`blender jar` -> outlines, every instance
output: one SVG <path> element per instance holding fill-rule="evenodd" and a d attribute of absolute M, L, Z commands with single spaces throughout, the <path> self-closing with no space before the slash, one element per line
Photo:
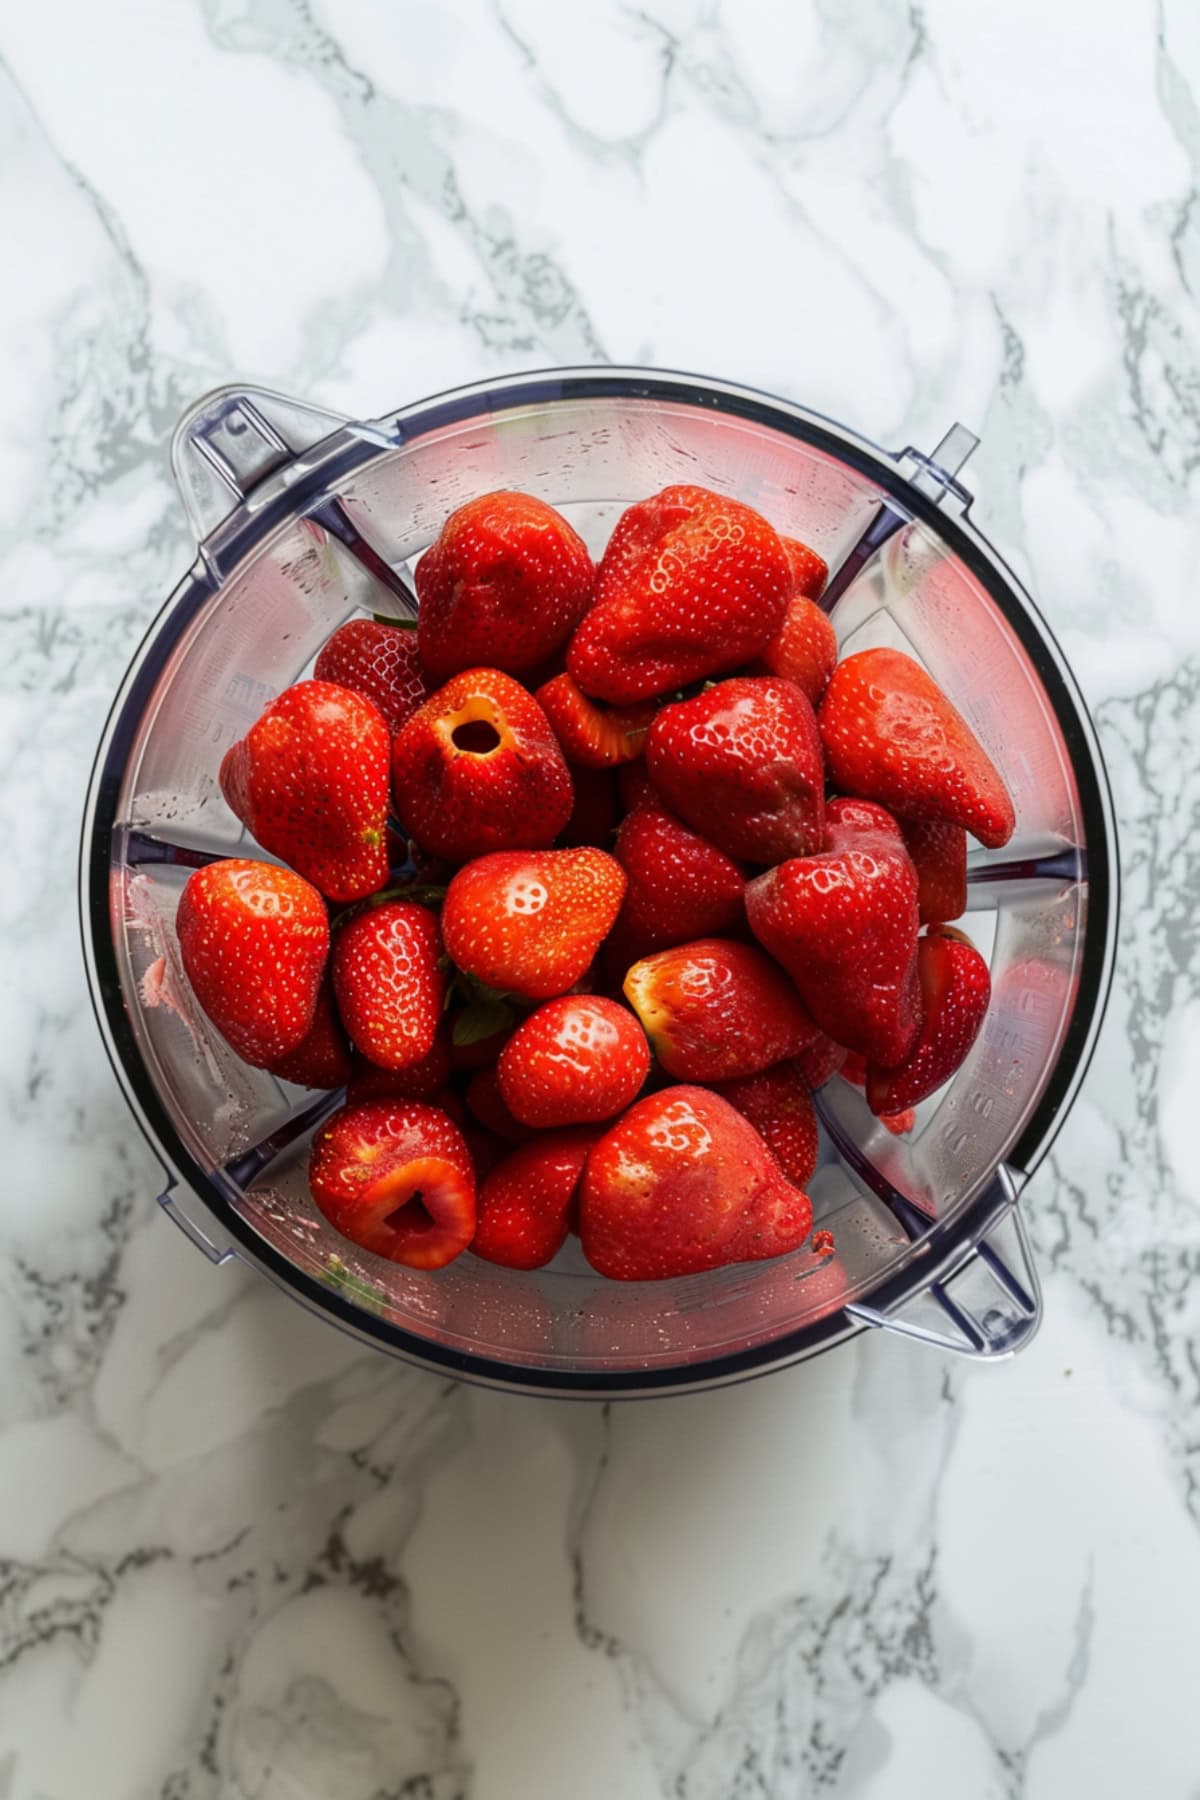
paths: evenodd
<path fill-rule="evenodd" d="M 334 1323 L 401 1356 L 495 1385 L 554 1393 L 647 1393 L 704 1387 L 798 1360 L 868 1327 L 896 1330 L 985 1359 L 1010 1354 L 1036 1329 L 1041 1302 L 1016 1199 L 1073 1099 L 1095 1040 L 1111 975 L 1116 927 L 1116 860 L 1111 804 L 1094 732 L 1062 656 L 1029 598 L 974 526 L 959 471 L 977 440 L 956 425 L 933 454 L 889 453 L 803 408 L 727 384 L 647 370 L 558 370 L 463 389 L 361 424 L 254 389 L 223 389 L 197 405 L 177 429 L 172 462 L 199 547 L 194 566 L 162 608 L 132 664 L 104 730 L 86 807 L 81 854 L 81 911 L 86 962 L 99 1023 L 123 1091 L 165 1170 L 161 1205 L 214 1263 L 240 1256 Z M 820 551 L 832 569 L 826 597 L 844 652 L 889 643 L 917 657 L 952 698 L 1003 773 L 1016 806 L 1017 832 L 1005 849 L 971 854 L 967 928 L 992 967 L 993 1003 L 973 1051 L 950 1084 L 922 1105 L 912 1134 L 892 1138 L 852 1086 L 835 1078 L 817 1096 L 824 1150 L 811 1190 L 817 1227 L 832 1233 L 833 1248 L 662 1283 L 609 1283 L 588 1268 L 574 1239 L 546 1270 L 518 1274 L 466 1256 L 435 1274 L 393 1266 L 339 1239 L 315 1210 L 305 1180 L 308 1137 L 339 1098 L 300 1090 L 240 1062 L 200 1012 L 182 970 L 172 920 L 189 870 L 218 856 L 262 854 L 224 803 L 216 777 L 222 755 L 276 693 L 306 674 L 328 634 L 355 613 L 412 614 L 411 567 L 455 505 L 499 487 L 529 490 L 561 509 L 597 554 L 624 505 L 680 480 L 732 493 Z"/>

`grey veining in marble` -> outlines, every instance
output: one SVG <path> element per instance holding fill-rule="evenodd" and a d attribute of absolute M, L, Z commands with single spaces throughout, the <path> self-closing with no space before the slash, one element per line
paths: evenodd
<path fill-rule="evenodd" d="M 153 0 L 40 0 L 0 18 L 0 567 L 0 936 L 4 1029 L 0 1034 L 0 1800 L 526 1800 L 1046 1799 L 1200 1795 L 1195 1679 L 1200 1658 L 1200 1197 L 1194 1117 L 1200 1082 L 1200 318 L 1200 11 L 1188 0 L 1104 7 L 885 0 L 585 0 Z M 544 363 L 613 360 L 708 370 L 796 397 L 892 445 L 932 442 L 955 416 L 983 434 L 972 472 L 981 524 L 1039 598 L 1095 710 L 1121 821 L 1125 900 L 1117 986 L 1089 1083 L 1027 1199 L 1048 1305 L 1042 1335 L 1012 1366 L 980 1370 L 875 1336 L 791 1373 L 715 1395 L 638 1407 L 571 1406 L 470 1392 L 366 1354 L 236 1268 L 211 1271 L 153 1209 L 157 1172 L 108 1074 L 85 994 L 74 919 L 74 857 L 85 776 L 111 695 L 145 625 L 190 558 L 164 448 L 186 403 L 236 374 L 360 416 L 471 378 Z"/>

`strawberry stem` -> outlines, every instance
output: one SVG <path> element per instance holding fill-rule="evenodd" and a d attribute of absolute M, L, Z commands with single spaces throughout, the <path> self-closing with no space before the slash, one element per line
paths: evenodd
<path fill-rule="evenodd" d="M 353 919 L 382 905 L 398 899 L 432 907 L 439 905 L 445 898 L 446 890 L 444 886 L 415 882 L 388 885 L 371 896 L 342 908 L 331 915 L 330 925 L 333 932 L 340 930 Z"/>

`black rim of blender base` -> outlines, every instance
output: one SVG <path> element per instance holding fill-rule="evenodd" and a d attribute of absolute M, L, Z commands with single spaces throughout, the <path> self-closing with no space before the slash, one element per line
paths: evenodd
<path fill-rule="evenodd" d="M 416 403 L 384 423 L 396 447 L 473 416 L 556 400 L 592 399 L 669 401 L 739 417 L 812 445 L 858 470 L 950 546 L 988 593 L 1016 634 L 1041 680 L 1070 753 L 1088 845 L 1087 923 L 1075 1002 L 1052 1075 L 1024 1131 L 1005 1160 L 1026 1176 L 1047 1151 L 1089 1063 L 1108 999 L 1111 977 L 1110 938 L 1117 874 L 1115 830 L 1103 759 L 1090 719 L 1053 635 L 1019 581 L 984 540 L 911 486 L 885 452 L 823 417 L 774 396 L 674 371 L 537 371 L 497 386 L 485 382 Z M 125 1009 L 110 921 L 111 853 L 117 803 L 126 762 L 150 696 L 182 632 L 217 587 L 201 562 L 183 579 L 148 628 L 110 712 L 93 770 L 81 841 L 81 924 L 85 958 L 97 975 L 91 1001 L 110 1061 L 151 1147 L 258 1265 L 311 1309 L 364 1341 L 383 1346 L 413 1362 L 499 1388 L 594 1396 L 698 1390 L 778 1368 L 858 1333 L 840 1308 L 826 1318 L 760 1345 L 691 1364 L 592 1373 L 510 1362 L 438 1344 L 359 1308 L 278 1252 L 225 1196 L 184 1145 L 155 1089 Z M 355 441 L 244 519 L 237 515 L 220 528 L 225 567 L 233 567 L 288 517 L 309 512 L 356 466 L 381 454 L 378 441 Z M 986 1232 L 991 1221 L 978 1216 L 986 1187 L 951 1220 L 934 1226 L 923 1241 L 930 1254 L 870 1290 L 870 1305 L 884 1313 L 927 1288 L 931 1278 Z"/>

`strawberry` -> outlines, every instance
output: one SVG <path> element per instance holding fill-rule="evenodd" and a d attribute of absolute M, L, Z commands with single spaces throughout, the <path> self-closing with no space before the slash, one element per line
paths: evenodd
<path fill-rule="evenodd" d="M 460 1126 L 471 1156 L 477 1187 L 491 1170 L 511 1153 L 513 1145 L 485 1127 L 472 1115 L 466 1115 Z"/>
<path fill-rule="evenodd" d="M 432 1100 L 446 1084 L 451 1072 L 449 1032 L 439 1025 L 430 1050 L 424 1057 L 397 1070 L 377 1066 L 361 1055 L 355 1057 L 347 1083 L 347 1104 L 356 1104 L 362 1101 L 387 1098 L 391 1099 Z"/>
<path fill-rule="evenodd" d="M 370 618 L 355 618 L 346 622 L 334 632 L 317 657 L 314 667 L 314 678 L 352 690 L 375 705 L 393 737 L 427 697 L 428 687 L 418 654 L 415 630 Z"/>
<path fill-rule="evenodd" d="M 858 1052 L 846 1052 L 839 1072 L 844 1080 L 864 1090 L 867 1079 L 867 1065 L 865 1060 Z"/>
<path fill-rule="evenodd" d="M 836 632 L 827 614 L 811 600 L 798 593 L 790 599 L 782 628 L 750 666 L 750 674 L 771 674 L 793 681 L 815 708 L 820 702 L 837 662 L 838 648 Z"/>
<path fill-rule="evenodd" d="M 785 1062 L 756 1074 L 714 1084 L 713 1090 L 722 1096 L 753 1125 L 775 1157 L 788 1180 L 804 1190 L 817 1168 L 819 1145 L 817 1122 L 809 1087 L 796 1062 Z"/>
<path fill-rule="evenodd" d="M 820 849 L 824 830 L 824 769 L 819 736 L 811 703 L 791 681 L 770 676 L 727 680 L 659 711 L 648 736 L 646 758 L 651 780 L 673 810 L 729 856 L 769 864 Z"/>
<path fill-rule="evenodd" d="M 660 798 L 657 794 L 649 777 L 643 757 L 634 762 L 620 766 L 617 772 L 618 792 L 621 810 L 628 815 L 649 799 L 661 804 Z"/>
<path fill-rule="evenodd" d="M 574 635 L 566 662 L 572 678 L 586 694 L 620 707 L 647 699 L 709 675 L 733 669 L 758 653 L 782 626 L 794 577 L 779 537 L 765 519 L 740 502 L 695 486 L 675 486 L 627 509 L 615 527 L 596 575 L 595 604 Z"/>
<path fill-rule="evenodd" d="M 815 601 L 824 590 L 828 574 L 828 566 L 825 560 L 819 553 L 797 538 L 781 536 L 781 542 L 787 555 L 793 579 L 792 594 Z"/>
<path fill-rule="evenodd" d="M 228 749 L 221 763 L 219 781 L 228 805 L 266 851 L 285 860 L 332 901 L 343 903 L 362 899 L 381 888 L 389 876 L 386 843 L 390 739 L 385 721 L 371 702 L 347 689 L 322 681 L 304 681 L 293 686 L 269 703 L 246 737 Z"/>
<path fill-rule="evenodd" d="M 594 569 L 584 541 L 555 509 L 531 495 L 499 491 L 468 501 L 449 516 L 437 540 L 416 565 L 416 584 L 420 605 L 417 635 L 422 663 L 436 681 L 443 681 L 460 671 L 483 662 L 512 674 L 532 670 L 565 643 L 591 603 Z"/>
<path fill-rule="evenodd" d="M 466 1089 L 466 1103 L 474 1117 L 488 1133 L 509 1143 L 522 1143 L 534 1135 L 534 1129 L 524 1124 L 511 1112 L 501 1090 L 497 1068 L 489 1067 L 478 1071 L 473 1075 Z"/>
<path fill-rule="evenodd" d="M 905 654 L 885 647 L 855 653 L 837 666 L 820 707 L 819 725 L 832 783 L 843 791 L 879 801 L 903 819 L 941 819 L 963 826 L 988 848 L 1005 845 L 1014 831 L 1015 812 L 1003 780 L 961 715 L 922 667 Z"/>
<path fill-rule="evenodd" d="M 254 1067 L 268 1067 L 298 1049 L 313 1027 L 330 940 L 326 907 L 315 887 L 290 870 L 246 859 L 223 859 L 192 872 L 183 890 L 175 919 L 183 967 L 204 1012 L 241 1058 Z"/>
<path fill-rule="evenodd" d="M 309 1186 L 318 1208 L 334 1229 L 363 1249 L 413 1268 L 436 1269 L 445 1266 L 469 1246 L 476 1224 L 475 1179 L 469 1152 L 460 1129 L 440 1109 L 418 1102 L 379 1100 L 347 1107 L 332 1115 L 315 1133 L 309 1163 Z"/>
<path fill-rule="evenodd" d="M 447 952 L 457 967 L 492 988 L 534 1000 L 552 998 L 574 985 L 584 974 L 617 915 L 626 886 L 624 873 L 612 857 L 597 848 L 581 848 L 546 851 L 509 851 L 479 858 L 458 872 L 450 884 L 441 916 Z"/>
<path fill-rule="evenodd" d="M 590 768 L 574 768 L 572 772 L 574 798 L 571 816 L 555 841 L 559 848 L 576 848 L 588 845 L 608 849 L 619 818 L 618 795 L 614 775 L 609 771 Z"/>
<path fill-rule="evenodd" d="M 822 1032 L 794 1061 L 810 1091 L 817 1091 L 841 1069 L 847 1058 L 846 1050 Z"/>
<path fill-rule="evenodd" d="M 787 970 L 819 1027 L 837 1042 L 883 1063 L 903 1061 L 920 1027 L 920 991 L 916 971 L 918 922 L 916 874 L 894 822 L 883 810 L 862 802 L 834 801 L 829 808 L 829 849 L 807 857 L 792 859 L 756 878 L 746 889 L 746 914 L 756 939 Z"/>
<path fill-rule="evenodd" d="M 827 614 L 814 603 L 824 586 L 829 571 L 823 558 L 799 540 L 785 537 L 781 539 L 792 569 L 794 585 L 781 628 L 747 670 L 752 674 L 776 674 L 795 682 L 815 707 L 819 702 L 838 659 L 837 634 Z"/>
<path fill-rule="evenodd" d="M 573 1202 L 591 1149 L 600 1134 L 594 1128 L 554 1131 L 516 1148 L 486 1174 L 479 1193 L 477 1230 L 472 1246 L 474 1254 L 490 1262 L 514 1269 L 529 1270 L 542 1267 L 553 1258 L 566 1240 Z"/>
<path fill-rule="evenodd" d="M 629 962 L 656 949 L 722 933 L 735 927 L 743 918 L 744 867 L 669 812 L 651 793 L 622 820 L 612 852 L 626 873 L 628 886 L 613 937 Z"/>
<path fill-rule="evenodd" d="M 657 703 L 645 702 L 620 709 L 605 708 L 584 694 L 567 673 L 561 673 L 535 690 L 535 697 L 549 720 L 569 764 L 586 768 L 608 768 L 633 761 L 641 754 Z"/>
<path fill-rule="evenodd" d="M 874 802 L 838 795 L 828 803 L 825 848 L 842 848 L 857 835 L 883 835 L 895 849 L 906 849 L 901 823 L 884 807 Z"/>
<path fill-rule="evenodd" d="M 529 1126 L 543 1129 L 607 1119 L 624 1110 L 636 1098 L 649 1072 L 650 1055 L 644 1034 L 636 1019 L 624 1008 L 609 999 L 587 995 L 565 995 L 541 1005 L 518 1026 L 502 1052 L 497 1067 L 500 1091 L 514 1117 Z"/>
<path fill-rule="evenodd" d="M 753 1074 L 800 1051 L 816 1037 L 816 1028 L 793 988 L 763 953 L 751 945 L 713 937 L 663 950 L 635 964 L 627 974 L 623 990 L 642 1023 L 661 1066 L 674 1078 L 706 1082 Z"/>
<path fill-rule="evenodd" d="M 733 1263 L 777 1256 L 799 1247 L 809 1232 L 813 1215 L 807 1197 L 789 1181 L 753 1126 L 721 1096 L 692 1085 L 668 1087 L 637 1102 L 591 1149 L 579 1192 L 580 1233 L 585 1257 L 599 1273 L 620 1280 L 669 1279 Z"/>
<path fill-rule="evenodd" d="M 395 804 L 402 823 L 427 853 L 456 862 L 501 849 L 548 847 L 572 814 L 572 780 L 546 716 L 535 700 L 508 675 L 491 668 L 473 668 L 455 676 L 424 703 L 399 732 L 392 750 L 392 776 Z"/>
<path fill-rule="evenodd" d="M 918 968 L 924 1014 L 920 1034 L 899 1066 L 883 1067 L 868 1061 L 866 1092 L 869 1107 L 878 1115 L 892 1115 L 917 1105 L 944 1084 L 961 1066 L 979 1033 L 990 999 L 990 975 L 986 961 L 963 934 L 949 927 L 932 927 L 919 943 Z"/>
<path fill-rule="evenodd" d="M 345 1086 L 351 1079 L 353 1065 L 349 1045 L 336 1008 L 330 976 L 327 972 L 321 984 L 312 1025 L 305 1037 L 296 1048 L 270 1065 L 270 1072 L 279 1078 L 299 1086 L 329 1090 Z"/>
<path fill-rule="evenodd" d="M 900 1112 L 893 1114 L 882 1115 L 880 1121 L 893 1136 L 904 1136 L 912 1131 L 916 1122 L 916 1109 L 909 1107 Z"/>
<path fill-rule="evenodd" d="M 465 1135 L 471 1119 L 462 1096 L 449 1087 L 443 1087 L 435 1092 L 430 1098 L 430 1103 L 446 1113 L 449 1117 Z"/>
<path fill-rule="evenodd" d="M 917 873 L 920 917 L 923 924 L 938 924 L 953 921 L 964 913 L 967 901 L 967 835 L 962 825 L 940 820 L 902 822 L 903 837 Z"/>
<path fill-rule="evenodd" d="M 422 1062 L 432 1051 L 441 1014 L 445 984 L 439 964 L 441 942 L 437 918 L 429 909 L 409 901 L 385 901 L 350 920 L 337 935 L 332 962 L 334 988 L 342 1018 L 356 1047 L 377 1067 L 402 1071 Z"/>

